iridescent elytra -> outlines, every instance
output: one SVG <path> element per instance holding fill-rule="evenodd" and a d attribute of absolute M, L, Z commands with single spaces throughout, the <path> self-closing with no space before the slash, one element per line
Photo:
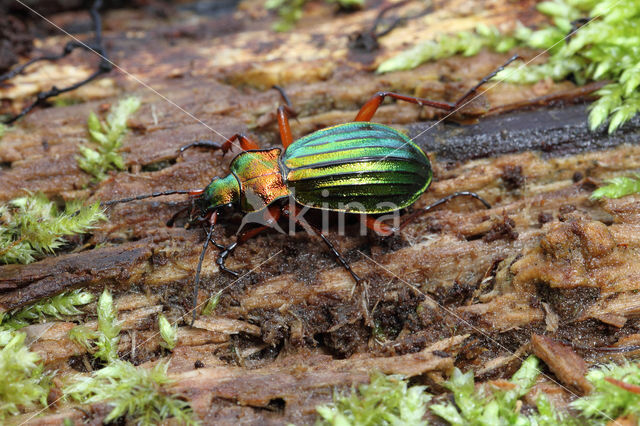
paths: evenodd
<path fill-rule="evenodd" d="M 385 97 L 454 112 L 474 98 L 478 88 L 518 56 L 514 56 L 502 66 L 484 78 L 454 103 L 439 102 L 388 92 L 378 92 L 361 108 L 354 121 L 322 129 L 296 140 L 292 137 L 289 118 L 295 114 L 284 91 L 276 86 L 286 103 L 278 108 L 277 115 L 282 148 L 262 149 L 252 140 L 239 132 L 222 143 L 213 141 L 197 141 L 182 147 L 180 153 L 195 146 L 226 152 L 237 142 L 242 150 L 231 162 L 229 175 L 223 178 L 215 178 L 205 188 L 194 190 L 173 190 L 110 201 L 103 204 L 108 205 L 173 194 L 189 194 L 199 212 L 198 220 L 208 224 L 208 230 L 196 270 L 193 318 L 196 314 L 195 307 L 202 263 L 210 242 L 221 250 L 216 262 L 220 269 L 236 276 L 240 274 L 225 267 L 225 259 L 242 243 L 274 225 L 282 217 L 289 217 L 308 231 L 319 235 L 342 265 L 359 284 L 361 280 L 323 232 L 298 218 L 298 209 L 303 207 L 364 215 L 367 227 L 382 236 L 390 236 L 398 230 L 377 219 L 375 215 L 403 209 L 410 206 L 429 188 L 433 175 L 430 160 L 424 152 L 404 134 L 391 127 L 370 121 Z M 233 205 L 245 214 L 264 214 L 265 220 L 262 225 L 242 232 L 232 244 L 223 247 L 212 239 L 220 208 Z M 473 192 L 462 191 L 451 194 L 422 209 L 416 209 L 401 226 L 432 208 L 458 196 L 465 195 L 478 199 L 488 208 L 489 204 Z M 294 201 L 287 204 L 281 200 Z"/>

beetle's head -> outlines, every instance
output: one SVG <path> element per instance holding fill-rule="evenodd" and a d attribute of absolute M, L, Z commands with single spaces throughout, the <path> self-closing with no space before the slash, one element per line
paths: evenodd
<path fill-rule="evenodd" d="M 195 204 L 202 216 L 203 216 L 223 206 L 239 202 L 240 196 L 240 187 L 238 182 L 234 175 L 231 174 L 224 178 L 214 178 L 209 185 L 205 188 L 203 193 L 195 199 Z"/>

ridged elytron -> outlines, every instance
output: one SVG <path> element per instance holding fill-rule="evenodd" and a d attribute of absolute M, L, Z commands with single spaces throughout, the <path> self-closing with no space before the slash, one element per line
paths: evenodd
<path fill-rule="evenodd" d="M 223 178 L 215 178 L 203 189 L 166 191 L 106 202 L 106 205 L 174 194 L 189 194 L 198 208 L 201 220 L 209 226 L 196 271 L 194 297 L 194 319 L 201 265 L 210 242 L 221 250 L 217 260 L 220 269 L 237 276 L 237 272 L 225 268 L 225 260 L 238 245 L 270 227 L 282 217 L 294 218 L 295 223 L 320 236 L 342 265 L 359 284 L 360 278 L 321 231 L 300 220 L 298 213 L 299 206 L 335 211 L 364 214 L 368 228 L 383 236 L 392 235 L 397 230 L 371 215 L 400 210 L 412 205 L 429 186 L 432 180 L 432 169 L 428 156 L 405 135 L 390 127 L 370 121 L 385 97 L 454 112 L 474 96 L 478 88 L 515 58 L 515 57 L 482 80 L 455 103 L 444 103 L 387 92 L 378 92 L 361 108 L 354 121 L 319 130 L 294 141 L 289 124 L 289 117 L 295 115 L 284 92 L 277 87 L 287 104 L 279 107 L 277 113 L 279 129 L 283 148 L 262 149 L 254 142 L 242 134 L 236 134 L 223 143 L 208 141 L 197 141 L 181 148 L 181 152 L 192 147 L 201 147 L 228 152 L 236 141 L 243 150 L 231 162 L 229 175 Z M 235 242 L 225 247 L 215 242 L 211 237 L 221 208 L 229 205 L 237 207 L 245 214 L 264 214 L 266 224 L 243 232 Z M 456 192 L 412 213 L 409 220 L 454 197 L 465 195 L 478 199 L 488 208 L 489 204 L 473 192 Z M 283 199 L 292 199 L 295 203 L 283 203 Z M 359 207 L 357 211 L 350 209 L 356 202 Z M 289 205 L 294 205 L 296 211 L 289 211 Z"/>

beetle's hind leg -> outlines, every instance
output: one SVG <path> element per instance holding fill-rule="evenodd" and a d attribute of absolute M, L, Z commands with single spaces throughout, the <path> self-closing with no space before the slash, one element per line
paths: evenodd
<path fill-rule="evenodd" d="M 289 119 L 297 117 L 297 112 L 293 108 L 290 100 L 283 88 L 282 88 L 274 84 L 273 88 L 278 91 L 282 99 L 285 103 L 285 105 L 280 105 L 277 110 L 277 117 L 279 130 L 282 144 L 285 149 L 293 142 L 293 138 L 290 126 Z"/>
<path fill-rule="evenodd" d="M 432 209 L 451 200 L 451 199 L 462 196 L 469 196 L 476 199 L 482 203 L 486 209 L 490 209 L 491 205 L 485 200 L 476 193 L 468 191 L 459 191 L 461 192 L 456 192 L 442 198 L 427 206 L 423 208 L 417 209 L 406 217 L 402 222 L 400 226 L 401 229 L 413 221 L 417 218 L 428 212 Z"/>
<path fill-rule="evenodd" d="M 474 96 L 479 88 L 486 83 L 499 72 L 512 62 L 520 57 L 514 54 L 509 60 L 492 72 L 483 78 L 454 103 L 443 102 L 409 96 L 391 92 L 378 92 L 361 108 L 354 121 L 370 121 L 386 97 L 404 101 L 422 106 L 428 106 L 450 112 L 454 112 L 473 100 Z"/>

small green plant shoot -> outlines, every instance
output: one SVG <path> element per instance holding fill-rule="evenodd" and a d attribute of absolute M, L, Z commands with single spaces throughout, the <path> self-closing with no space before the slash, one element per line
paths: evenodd
<path fill-rule="evenodd" d="M 591 195 L 590 199 L 613 198 L 619 198 L 640 192 L 640 173 L 634 177 L 616 177 L 606 181 L 607 184 L 595 190 Z"/>
<path fill-rule="evenodd" d="M 41 364 L 39 355 L 29 350 L 24 343 L 27 334 L 7 331 L 3 331 L 1 340 L 7 339 L 0 346 L 5 346 L 0 349 L 0 397 L 0 420 L 4 420 L 7 415 L 18 415 L 21 409 L 32 409 L 38 403 L 46 407 L 50 384 L 50 376 L 43 373 L 43 368 Z"/>
<path fill-rule="evenodd" d="M 16 330 L 35 322 L 42 321 L 50 318 L 61 319 L 65 316 L 70 316 L 84 313 L 76 307 L 90 303 L 95 298 L 92 294 L 81 289 L 78 289 L 71 292 L 67 292 L 48 298 L 41 300 L 26 307 L 16 310 L 5 316 L 0 322 L 0 327 L 8 328 Z"/>
<path fill-rule="evenodd" d="M 172 326 L 164 315 L 160 314 L 158 318 L 159 331 L 163 340 L 164 341 L 160 344 L 164 347 L 170 350 L 174 349 L 177 343 L 177 325 Z"/>
<path fill-rule="evenodd" d="M 95 113 L 90 114 L 88 120 L 88 130 L 93 143 L 94 149 L 89 145 L 79 145 L 80 154 L 77 158 L 78 166 L 83 170 L 93 176 L 93 182 L 99 182 L 106 179 L 108 170 L 125 170 L 123 158 L 119 153 L 127 128 L 127 119 L 140 108 L 141 103 L 138 98 L 130 97 L 119 102 L 109 113 L 105 121 L 101 122 Z"/>
<path fill-rule="evenodd" d="M 212 296 L 210 297 L 205 307 L 202 312 L 203 315 L 209 315 L 213 313 L 217 307 L 219 303 L 221 295 L 221 292 L 217 292 Z"/>
<path fill-rule="evenodd" d="M 334 393 L 334 403 L 315 408 L 323 421 L 319 424 L 338 426 L 357 425 L 361 426 L 387 424 L 392 425 L 427 425 L 423 418 L 431 396 L 425 393 L 425 386 L 415 386 L 409 387 L 407 381 L 400 376 L 393 375 L 389 377 L 377 371 L 371 375 L 371 384 L 364 384 L 359 386 L 357 391 L 353 390 L 351 394 L 347 396 Z"/>
<path fill-rule="evenodd" d="M 83 346 L 92 353 L 94 357 L 108 363 L 118 359 L 117 351 L 120 338 L 120 328 L 117 324 L 117 311 L 114 306 L 112 296 L 108 289 L 105 289 L 99 298 L 97 306 L 98 322 L 98 330 L 94 331 L 82 326 L 74 327 L 69 333 L 69 337 Z"/>
<path fill-rule="evenodd" d="M 272 26 L 274 30 L 282 32 L 290 30 L 302 16 L 303 12 L 303 8 L 307 0 L 267 0 L 265 6 L 267 10 L 276 10 L 280 19 Z M 329 3 L 336 3 L 346 9 L 350 9 L 364 6 L 364 0 L 325 0 Z"/>
<path fill-rule="evenodd" d="M 82 403 L 89 404 L 106 402 L 114 407 L 104 420 L 105 424 L 111 422 L 123 416 L 127 416 L 139 425 L 156 425 L 168 418 L 175 418 L 180 424 L 193 425 L 197 424 L 188 403 L 166 392 L 163 387 L 172 382 L 167 375 L 168 363 L 159 363 L 151 369 L 136 367 L 131 363 L 120 360 L 114 360 L 105 367 L 92 373 L 91 377 L 83 376 L 76 377 L 75 382 L 64 389 L 66 395 Z"/>
<path fill-rule="evenodd" d="M 44 194 L 31 194 L 30 195 L 12 200 L 0 207 L 0 263 L 30 263 L 43 255 L 52 253 L 66 243 L 65 236 L 88 232 L 98 221 L 107 220 L 98 202 L 88 206 L 83 206 L 78 202 L 67 203 L 64 212 L 59 212 L 55 203 L 49 201 Z"/>
<path fill-rule="evenodd" d="M 554 0 L 539 3 L 537 7 L 540 12 L 550 17 L 554 25 L 534 31 L 519 25 L 512 34 L 502 35 L 497 29 L 480 26 L 473 32 L 465 32 L 452 36 L 443 36 L 434 41 L 426 41 L 380 64 L 377 72 L 386 72 L 414 68 L 424 62 L 459 54 L 467 56 L 475 55 L 484 47 L 499 52 L 504 52 L 516 46 L 524 46 L 541 49 L 550 49 L 547 63 L 510 68 L 498 74 L 495 79 L 514 83 L 529 84 L 548 78 L 559 81 L 570 77 L 580 85 L 591 81 L 608 80 L 612 82 L 595 93 L 600 98 L 590 106 L 589 125 L 593 131 L 609 120 L 608 132 L 612 133 L 640 111 L 640 53 L 637 48 L 637 29 L 640 24 L 640 2 L 635 0 Z M 592 19 L 577 30 L 571 23 L 583 18 Z"/>

